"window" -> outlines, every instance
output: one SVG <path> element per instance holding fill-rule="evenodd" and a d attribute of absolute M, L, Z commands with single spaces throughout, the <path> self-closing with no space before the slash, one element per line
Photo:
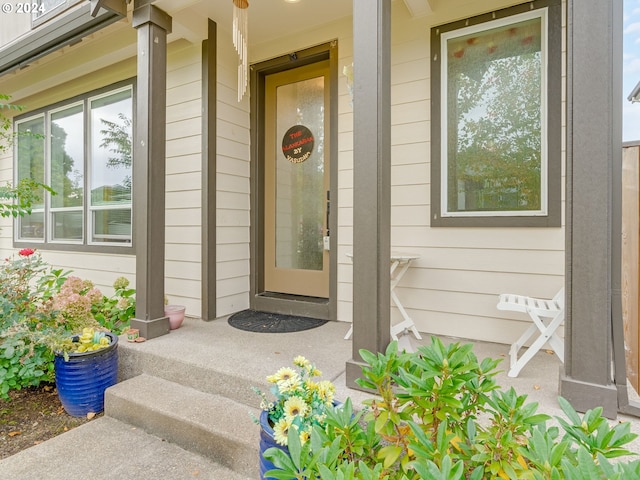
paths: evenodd
<path fill-rule="evenodd" d="M 25 9 L 30 9 L 23 13 L 31 13 L 33 27 L 42 23 L 66 10 L 75 4 L 80 3 L 81 0 L 35 0 L 37 1 L 26 2 L 24 3 Z"/>
<path fill-rule="evenodd" d="M 132 245 L 132 165 L 133 89 L 130 84 L 119 88 L 92 94 L 44 110 L 16 121 L 18 135 L 16 148 L 17 180 L 30 177 L 51 187 L 57 193 L 42 195 L 42 201 L 34 206 L 32 214 L 16 221 L 16 241 L 79 245 Z"/>
<path fill-rule="evenodd" d="M 561 67 L 560 8 L 559 1 L 552 1 L 534 3 L 539 8 L 531 9 L 530 3 L 432 29 L 433 68 L 432 97 L 432 226 L 560 226 L 560 165 Z"/>

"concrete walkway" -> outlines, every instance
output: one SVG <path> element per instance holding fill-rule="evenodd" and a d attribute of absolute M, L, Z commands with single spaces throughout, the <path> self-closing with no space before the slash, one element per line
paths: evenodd
<path fill-rule="evenodd" d="M 185 376 L 185 385 L 202 384 L 203 390 L 212 389 L 246 405 L 247 412 L 259 406 L 259 399 L 250 389 L 251 385 L 267 389 L 265 377 L 283 366 L 289 366 L 296 355 L 304 355 L 323 371 L 323 378 L 333 380 L 338 389 L 337 398 L 351 397 L 356 404 L 370 395 L 345 388 L 345 363 L 351 356 L 351 342 L 342 339 L 350 325 L 334 321 L 311 331 L 283 334 L 260 334 L 241 331 L 230 327 L 224 318 L 210 323 L 187 318 L 182 327 L 160 338 L 138 344 L 120 342 L 120 373 L 123 380 L 155 368 L 165 374 L 173 373 Z M 0 461 L 0 479 L 72 480 L 77 479 L 207 479 L 230 480 L 249 478 L 227 469 L 205 458 L 107 415 Z M 525 367 L 517 378 L 507 378 L 509 346 L 476 341 L 474 351 L 479 358 L 504 358 L 497 381 L 503 388 L 514 387 L 518 393 L 527 393 L 529 401 L 540 403 L 539 412 L 563 416 L 557 402 L 559 373 L 561 364 L 555 356 L 542 351 Z M 621 416 L 617 420 L 631 422 L 633 432 L 640 434 L 640 420 Z M 640 440 L 636 440 L 629 448 L 640 455 Z M 413 346 L 430 341 L 427 334 L 421 342 L 409 337 Z M 189 400 L 185 397 L 184 408 L 189 409 Z M 225 412 L 211 412 L 213 416 Z"/>

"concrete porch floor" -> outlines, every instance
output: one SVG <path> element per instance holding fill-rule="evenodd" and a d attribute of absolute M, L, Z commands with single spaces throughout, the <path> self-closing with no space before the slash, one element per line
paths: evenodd
<path fill-rule="evenodd" d="M 143 343 L 129 343 L 120 337 L 120 374 L 123 380 L 155 368 L 169 374 L 174 365 L 181 370 L 186 385 L 216 383 L 216 391 L 247 406 L 247 411 L 258 408 L 259 400 L 249 387 L 267 388 L 265 377 L 283 366 L 290 366 L 295 355 L 304 355 L 323 372 L 322 378 L 334 381 L 338 390 L 337 398 L 344 399 L 349 395 L 356 404 L 371 395 L 345 387 L 345 363 L 351 356 L 351 341 L 343 338 L 350 324 L 330 322 L 319 328 L 296 333 L 278 334 L 251 333 L 238 330 L 228 325 L 226 318 L 210 322 L 187 318 L 182 327 L 162 337 Z M 26 479 L 113 478 L 204 479 L 239 479 L 247 477 L 225 469 L 207 459 L 106 415 L 0 462 L 0 478 Z M 554 354 L 539 352 L 515 379 L 507 377 L 509 346 L 475 341 L 474 351 L 480 360 L 486 357 L 504 358 L 497 381 L 504 389 L 513 386 L 518 393 L 527 393 L 529 401 L 539 403 L 539 412 L 564 416 L 557 403 L 560 362 Z M 618 420 L 631 422 L 633 432 L 640 435 L 640 419 L 619 415 Z M 412 346 L 430 342 L 430 336 L 424 333 L 422 342 L 410 336 Z M 628 446 L 630 450 L 640 454 L 640 439 Z M 452 341 L 469 342 L 462 339 L 442 338 L 446 342 Z"/>

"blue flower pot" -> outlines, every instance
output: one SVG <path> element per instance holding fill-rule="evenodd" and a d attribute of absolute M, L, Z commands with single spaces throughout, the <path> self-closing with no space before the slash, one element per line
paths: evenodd
<path fill-rule="evenodd" d="M 277 444 L 274 438 L 274 429 L 269 425 L 268 412 L 263 410 L 260 416 L 260 440 L 259 444 L 260 470 L 260 479 L 265 480 L 276 480 L 271 477 L 265 477 L 265 472 L 276 468 L 273 463 L 264 458 L 263 454 L 268 448 L 275 447 L 287 453 L 288 455 L 288 447 Z"/>
<path fill-rule="evenodd" d="M 60 400 L 66 412 L 70 415 L 78 417 L 85 416 L 89 413 L 101 413 L 104 409 L 104 391 L 117 382 L 118 362 L 118 337 L 108 331 L 105 335 L 109 337 L 111 344 L 107 347 L 96 351 L 79 353 L 70 352 L 66 361 L 62 354 L 56 354 L 54 361 L 56 386 Z"/>

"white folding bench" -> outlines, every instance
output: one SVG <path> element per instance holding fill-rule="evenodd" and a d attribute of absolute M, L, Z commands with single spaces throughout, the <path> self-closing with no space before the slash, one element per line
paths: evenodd
<path fill-rule="evenodd" d="M 520 371 L 545 344 L 549 345 L 561 361 L 564 361 L 564 342 L 555 332 L 564 320 L 564 287 L 551 299 L 542 299 L 512 294 L 500 294 L 497 306 L 500 310 L 523 312 L 529 315 L 533 323 L 516 342 L 512 344 L 510 351 L 510 369 L 508 373 L 508 377 L 517 377 Z M 517 355 L 520 350 L 535 333 L 540 334 L 519 359 Z"/>
<path fill-rule="evenodd" d="M 391 326 L 391 339 L 399 341 L 399 335 L 412 332 L 416 339 L 422 339 L 422 338 L 413 321 L 408 314 L 397 296 L 395 289 L 413 261 L 419 258 L 419 256 L 411 254 L 392 253 L 390 257 L 390 300 L 398 308 L 403 319 L 401 322 Z M 344 338 L 346 340 L 352 336 L 353 330 L 352 324 Z M 353 254 L 349 253 L 346 256 L 352 259 Z M 404 348 L 410 350 L 407 343 Z"/>

